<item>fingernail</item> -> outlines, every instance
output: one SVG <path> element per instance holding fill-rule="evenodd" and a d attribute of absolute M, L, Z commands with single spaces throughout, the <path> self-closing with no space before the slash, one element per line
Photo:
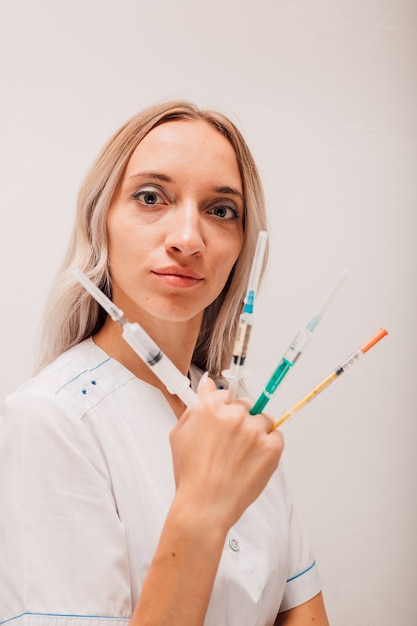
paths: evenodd
<path fill-rule="evenodd" d="M 208 376 L 209 374 L 207 370 L 202 376 L 199 382 L 197 387 L 197 391 L 201 389 L 205 384 L 208 378 Z"/>

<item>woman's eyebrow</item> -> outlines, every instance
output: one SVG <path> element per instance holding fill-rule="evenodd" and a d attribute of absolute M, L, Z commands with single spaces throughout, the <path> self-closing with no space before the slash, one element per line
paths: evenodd
<path fill-rule="evenodd" d="M 221 186 L 213 188 L 215 189 L 213 190 L 217 193 L 229 195 L 235 195 L 239 197 L 243 202 L 244 199 L 243 194 L 238 190 L 232 187 L 226 186 Z"/>
<path fill-rule="evenodd" d="M 172 179 L 168 176 L 164 174 L 156 172 L 150 171 L 143 171 L 145 172 L 141 172 L 133 174 L 128 177 L 128 181 L 129 180 L 137 178 L 150 178 L 156 180 L 158 180 L 164 182 L 172 182 Z"/>

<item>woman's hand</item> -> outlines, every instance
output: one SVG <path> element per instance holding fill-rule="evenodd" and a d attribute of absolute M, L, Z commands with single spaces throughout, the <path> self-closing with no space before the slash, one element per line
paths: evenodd
<path fill-rule="evenodd" d="M 228 392 L 216 390 L 213 380 L 202 381 L 198 391 L 200 401 L 196 406 L 186 410 L 171 433 L 171 445 L 177 490 L 166 519 L 158 546 L 144 583 L 140 599 L 130 624 L 144 626 L 202 626 L 205 617 L 227 532 L 262 491 L 278 464 L 283 448 L 282 434 L 277 431 L 270 432 L 274 420 L 263 414 L 252 417 L 249 413 L 252 403 L 247 399 L 239 399 L 227 405 Z"/>
<path fill-rule="evenodd" d="M 205 379 L 199 387 L 198 394 L 201 402 L 194 407 L 186 410 L 171 434 L 171 443 L 177 492 L 177 497 L 189 507 L 202 513 L 226 532 L 236 522 L 246 509 L 261 493 L 278 464 L 283 448 L 283 437 L 279 431 L 270 432 L 274 419 L 264 414 L 253 416 L 249 414 L 252 403 L 247 399 L 239 399 L 230 404 L 227 403 L 227 391 L 216 390 L 214 382 L 210 379 Z"/>

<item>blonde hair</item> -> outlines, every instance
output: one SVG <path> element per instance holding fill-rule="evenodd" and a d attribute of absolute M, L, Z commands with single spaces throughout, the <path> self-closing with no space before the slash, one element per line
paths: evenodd
<path fill-rule="evenodd" d="M 52 361 L 61 353 L 96 333 L 104 323 L 106 313 L 74 278 L 72 270 L 78 266 L 107 296 L 111 297 L 111 280 L 108 267 L 108 255 L 106 229 L 107 213 L 117 186 L 132 154 L 143 138 L 155 127 L 165 122 L 176 120 L 204 120 L 214 127 L 228 139 L 235 151 L 242 181 L 245 204 L 244 221 L 244 240 L 241 252 L 222 292 L 205 311 L 202 324 L 193 357 L 193 363 L 216 376 L 229 365 L 237 326 L 259 230 L 266 230 L 266 221 L 263 190 L 254 160 L 242 135 L 235 125 L 223 115 L 215 111 L 201 110 L 189 102 L 178 101 L 159 104 L 146 109 L 125 123 L 109 140 L 90 169 L 80 190 L 77 203 L 77 214 L 68 250 L 61 269 L 54 281 L 43 319 L 39 341 L 37 371 Z"/>

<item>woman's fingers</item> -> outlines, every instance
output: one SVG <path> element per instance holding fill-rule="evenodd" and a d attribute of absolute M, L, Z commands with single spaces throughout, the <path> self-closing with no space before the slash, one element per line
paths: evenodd
<path fill-rule="evenodd" d="M 221 517 L 218 521 L 233 524 L 262 491 L 278 464 L 283 448 L 282 434 L 278 431 L 271 431 L 274 421 L 268 414 L 250 415 L 251 401 L 244 398 L 228 404 L 228 391 L 215 391 L 213 381 L 207 379 L 202 381 L 199 391 L 200 402 L 195 406 L 186 410 L 171 434 L 171 442 L 176 483 L 182 494 L 188 494 L 188 499 L 206 507 Z"/>
<path fill-rule="evenodd" d="M 259 424 L 262 423 L 264 429 L 267 433 L 271 433 L 275 422 L 274 418 L 270 415 L 266 413 L 262 413 L 254 415 L 251 415 L 249 412 L 253 405 L 252 401 L 246 398 L 242 398 L 236 401 L 244 404 L 249 414 L 249 419 L 256 420 Z"/>

